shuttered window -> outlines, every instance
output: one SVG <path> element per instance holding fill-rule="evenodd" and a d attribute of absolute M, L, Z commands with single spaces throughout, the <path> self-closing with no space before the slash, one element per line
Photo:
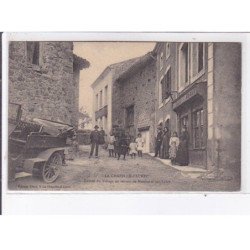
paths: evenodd
<path fill-rule="evenodd" d="M 198 149 L 204 147 L 204 112 L 202 108 L 201 110 L 200 110 L 193 112 L 193 144 L 194 148 Z"/>
<path fill-rule="evenodd" d="M 162 94 L 161 99 L 162 97 L 162 102 L 170 96 L 171 92 L 171 68 L 169 68 L 167 72 L 161 81 Z"/>

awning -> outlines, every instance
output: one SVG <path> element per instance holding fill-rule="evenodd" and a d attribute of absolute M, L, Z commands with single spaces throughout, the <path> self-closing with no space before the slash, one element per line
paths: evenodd
<path fill-rule="evenodd" d="M 206 99 L 207 89 L 207 83 L 205 82 L 201 82 L 193 85 L 188 88 L 182 93 L 172 102 L 173 104 L 173 110 L 175 111 L 187 104 L 195 99 Z"/>

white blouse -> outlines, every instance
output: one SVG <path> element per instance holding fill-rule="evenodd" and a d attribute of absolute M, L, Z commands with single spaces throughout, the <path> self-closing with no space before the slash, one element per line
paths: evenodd
<path fill-rule="evenodd" d="M 175 142 L 177 147 L 179 146 L 180 141 L 178 137 L 171 137 L 169 143 L 170 147 L 174 141 Z"/>

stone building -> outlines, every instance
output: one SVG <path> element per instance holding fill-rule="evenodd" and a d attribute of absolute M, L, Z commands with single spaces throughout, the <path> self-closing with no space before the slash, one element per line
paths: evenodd
<path fill-rule="evenodd" d="M 94 96 L 94 106 L 93 115 L 94 119 L 99 126 L 104 128 L 107 134 L 111 131 L 112 127 L 117 126 L 124 128 L 127 133 L 134 137 L 135 137 L 139 131 L 146 140 L 145 152 L 153 151 L 154 146 L 155 100 L 156 70 L 155 60 L 151 52 L 141 57 L 135 58 L 108 66 L 92 85 Z"/>
<path fill-rule="evenodd" d="M 73 42 L 10 42 L 9 47 L 9 101 L 15 103 L 21 104 L 23 111 L 23 119 L 29 120 L 36 117 L 67 123 L 77 126 L 78 122 L 79 80 L 79 76 L 80 70 L 89 66 L 89 62 L 73 54 Z"/>
<path fill-rule="evenodd" d="M 175 65 L 176 61 L 176 48 L 174 43 L 157 43 L 154 50 L 157 60 L 156 64 L 157 70 L 157 79 L 155 87 L 156 100 L 155 113 L 155 122 L 156 126 L 168 127 L 170 134 L 177 129 L 177 119 L 176 114 L 173 109 L 172 104 L 173 96 L 176 95 L 177 77 L 176 75 L 177 73 Z"/>
<path fill-rule="evenodd" d="M 240 168 L 241 146 L 241 44 L 237 43 L 168 43 L 157 43 L 154 50 L 157 55 L 156 114 L 156 124 L 162 123 L 169 126 L 172 132 L 176 130 L 179 134 L 183 126 L 187 126 L 190 139 L 189 142 L 189 148 L 190 164 L 193 166 L 199 166 L 207 169 L 220 168 L 239 174 Z"/>

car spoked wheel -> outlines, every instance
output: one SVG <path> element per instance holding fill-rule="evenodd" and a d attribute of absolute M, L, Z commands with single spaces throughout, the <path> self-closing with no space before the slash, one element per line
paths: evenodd
<path fill-rule="evenodd" d="M 51 183 L 55 181 L 58 177 L 61 169 L 62 163 L 62 157 L 60 153 L 56 152 L 52 154 L 49 159 L 45 164 L 43 167 L 42 171 L 42 175 L 43 179 L 46 183 Z"/>

